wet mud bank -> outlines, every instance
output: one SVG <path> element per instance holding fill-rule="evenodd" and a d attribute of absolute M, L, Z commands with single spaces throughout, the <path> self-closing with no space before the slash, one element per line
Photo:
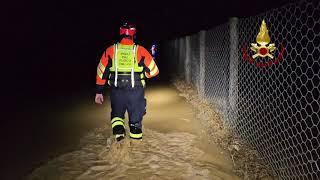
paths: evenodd
<path fill-rule="evenodd" d="M 243 141 L 224 123 L 222 115 L 215 111 L 213 106 L 198 96 L 197 92 L 193 86 L 181 80 L 174 80 L 173 83 L 175 87 L 179 90 L 180 96 L 185 98 L 187 102 L 192 105 L 196 113 L 197 119 L 201 125 L 202 133 L 208 136 L 209 141 L 214 143 L 224 150 L 228 152 L 227 155 L 229 155 L 232 160 L 233 164 L 233 172 L 237 175 L 243 179 L 278 179 L 273 176 L 272 172 L 259 156 L 258 152 L 251 146 L 247 143 Z"/>

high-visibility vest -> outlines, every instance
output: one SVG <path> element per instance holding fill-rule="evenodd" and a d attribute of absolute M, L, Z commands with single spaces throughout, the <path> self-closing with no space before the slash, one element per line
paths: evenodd
<path fill-rule="evenodd" d="M 125 45 L 118 43 L 114 45 L 114 60 L 110 69 L 111 72 L 116 72 L 116 70 L 119 72 L 131 72 L 133 69 L 133 72 L 141 72 L 143 71 L 143 67 L 140 67 L 138 64 L 137 59 L 137 54 L 138 46 L 136 45 Z"/>
<path fill-rule="evenodd" d="M 138 65 L 137 59 L 138 59 L 137 55 L 138 45 L 125 45 L 118 43 L 114 45 L 114 54 L 113 61 L 112 65 L 110 69 L 110 72 L 114 73 L 115 76 L 113 84 L 117 87 L 118 83 L 118 77 L 119 73 L 130 73 L 131 77 L 131 84 L 134 88 L 136 79 L 135 74 L 140 73 L 142 73 L 138 76 L 141 81 L 142 85 L 145 86 L 145 81 L 143 80 L 144 76 L 142 72 L 143 72 L 144 69 Z"/>

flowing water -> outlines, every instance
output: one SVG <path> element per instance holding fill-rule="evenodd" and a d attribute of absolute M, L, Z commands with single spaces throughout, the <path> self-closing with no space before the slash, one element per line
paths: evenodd
<path fill-rule="evenodd" d="M 53 159 L 42 166 L 35 169 L 28 177 L 30 179 L 75 179 L 83 180 L 96 179 L 240 179 L 232 171 L 232 162 L 227 153 L 220 149 L 217 145 L 209 143 L 208 139 L 213 137 L 206 137 L 203 132 L 195 117 L 195 113 L 191 106 L 183 98 L 179 96 L 177 91 L 169 87 L 157 87 L 147 91 L 146 95 L 147 99 L 147 112 L 143 122 L 144 136 L 142 141 L 138 140 L 131 140 L 127 138 L 121 142 L 115 142 L 111 134 L 110 123 L 89 133 L 85 137 L 81 138 L 81 142 L 77 150 L 61 155 Z M 107 114 L 109 112 L 109 104 L 105 106 Z"/>

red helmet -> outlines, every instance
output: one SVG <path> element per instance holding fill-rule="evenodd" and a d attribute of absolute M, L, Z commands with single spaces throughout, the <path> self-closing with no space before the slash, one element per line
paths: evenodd
<path fill-rule="evenodd" d="M 120 36 L 123 35 L 135 37 L 133 36 L 136 34 L 136 30 L 135 26 L 131 24 L 126 23 L 120 27 Z"/>

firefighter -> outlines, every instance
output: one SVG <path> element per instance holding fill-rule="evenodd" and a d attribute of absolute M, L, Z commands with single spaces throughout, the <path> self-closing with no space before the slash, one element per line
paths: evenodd
<path fill-rule="evenodd" d="M 156 60 L 156 53 L 157 49 L 156 51 L 156 46 L 154 43 L 151 48 L 151 54 L 154 60 L 155 58 Z"/>
<path fill-rule="evenodd" d="M 102 104 L 104 100 L 103 94 L 103 90 L 106 83 L 110 86 L 111 90 L 110 94 L 111 108 L 111 122 L 113 133 L 117 141 L 124 139 L 126 134 L 125 129 L 125 123 L 124 119 L 126 110 L 128 112 L 129 120 L 129 129 L 130 131 L 129 136 L 133 139 L 142 139 L 142 119 L 146 112 L 146 101 L 145 97 L 146 78 L 151 78 L 156 76 L 159 74 L 159 70 L 151 54 L 142 46 L 135 44 L 136 32 L 136 28 L 131 24 L 126 23 L 120 27 L 120 41 L 106 49 L 103 54 L 97 67 L 96 84 L 96 91 L 95 102 L 98 104 Z"/>

